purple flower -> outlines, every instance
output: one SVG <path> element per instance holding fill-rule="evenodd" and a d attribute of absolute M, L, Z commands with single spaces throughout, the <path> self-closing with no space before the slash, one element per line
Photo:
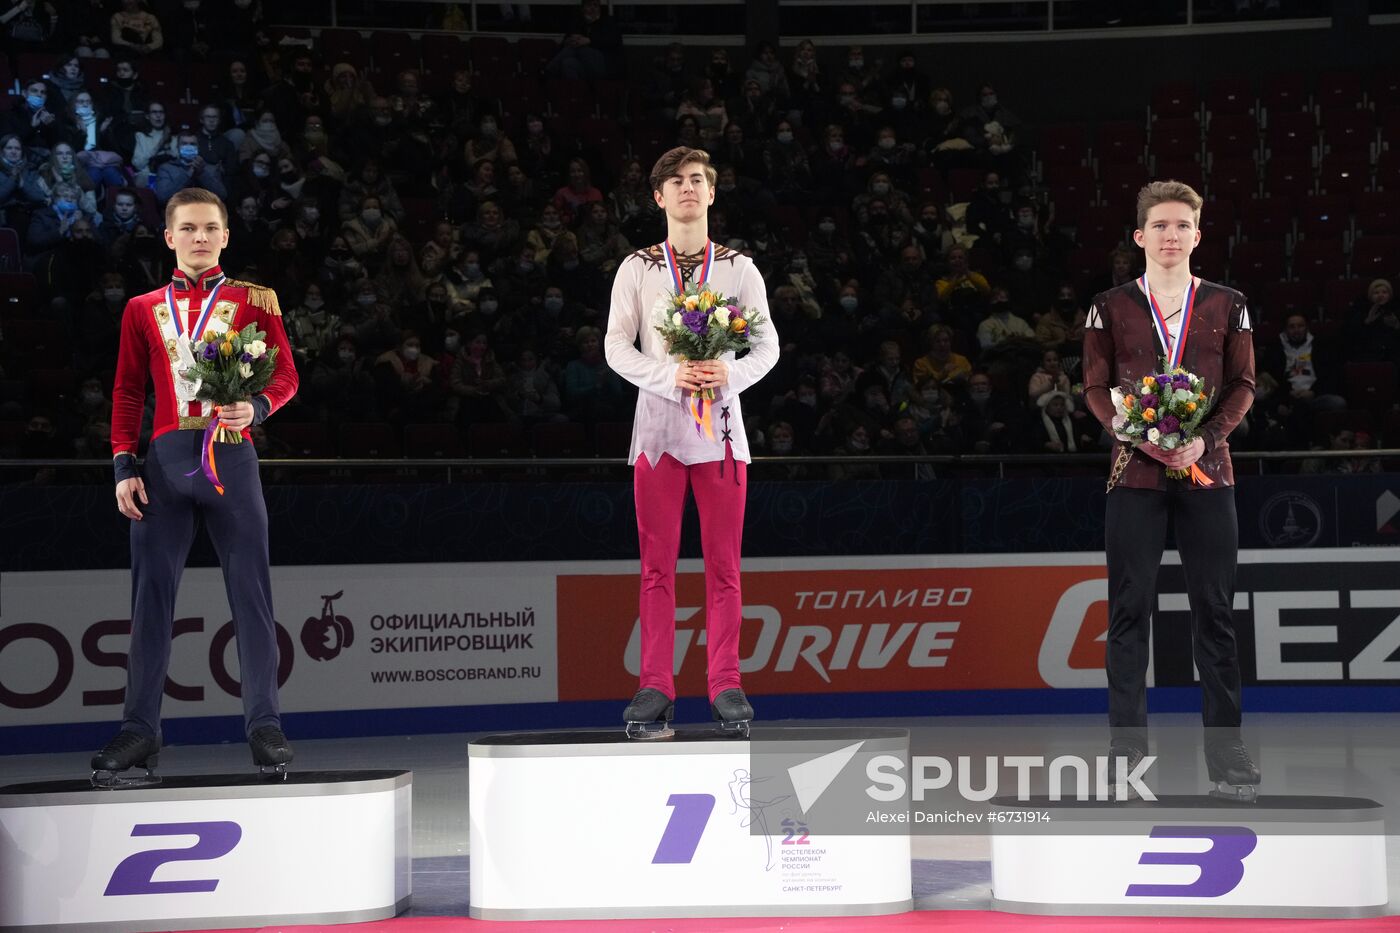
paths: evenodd
<path fill-rule="evenodd" d="M 1163 374 L 1156 377 L 1157 383 L 1161 386 L 1167 386 L 1171 384 L 1172 380 L 1171 376 Z"/>
<path fill-rule="evenodd" d="M 1159 427 L 1163 434 L 1169 434 L 1174 433 L 1180 430 L 1180 421 L 1175 415 L 1168 415 L 1161 419 Z"/>
<path fill-rule="evenodd" d="M 240 361 L 244 363 L 249 363 L 253 362 L 253 357 L 250 352 L 244 351 L 240 357 Z"/>
<path fill-rule="evenodd" d="M 1178 374 L 1173 378 L 1172 383 L 1173 387 L 1179 389 L 1189 389 L 1190 385 L 1190 380 L 1185 374 Z"/>
<path fill-rule="evenodd" d="M 212 344 L 206 344 L 202 353 L 202 358 L 206 361 L 213 361 L 217 355 L 217 348 Z"/>
<path fill-rule="evenodd" d="M 736 317 L 741 315 L 741 308 L 732 304 L 727 305 L 727 309 L 731 317 Z"/>
<path fill-rule="evenodd" d="M 1159 400 L 1157 394 L 1149 394 L 1141 397 L 1141 402 L 1143 409 L 1154 408 L 1157 406 Z"/>
<path fill-rule="evenodd" d="M 705 333 L 707 329 L 707 321 L 708 313 L 697 310 L 684 312 L 682 315 L 682 324 L 694 333 L 698 335 Z"/>

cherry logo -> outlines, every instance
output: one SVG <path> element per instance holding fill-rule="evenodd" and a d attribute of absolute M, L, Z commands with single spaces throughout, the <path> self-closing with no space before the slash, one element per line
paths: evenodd
<path fill-rule="evenodd" d="M 333 601 L 343 596 L 343 590 L 331 595 L 325 596 L 320 617 L 308 617 L 302 628 L 300 640 L 309 657 L 315 660 L 324 661 L 334 659 L 342 650 L 353 645 L 354 632 L 352 623 L 347 617 L 333 613 Z"/>

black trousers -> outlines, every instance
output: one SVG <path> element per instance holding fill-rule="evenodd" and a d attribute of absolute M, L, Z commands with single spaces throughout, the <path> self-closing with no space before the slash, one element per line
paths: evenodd
<path fill-rule="evenodd" d="M 220 561 L 235 628 L 246 731 L 280 723 L 277 680 L 279 658 L 270 584 L 267 513 L 252 443 L 218 444 L 216 463 L 226 493 L 221 497 L 199 468 L 203 431 L 179 429 L 153 440 L 141 473 L 150 504 L 137 503 L 144 519 L 131 522 L 132 582 L 132 627 L 123 729 L 159 737 L 161 700 L 169 664 L 176 595 L 196 529 L 196 517 L 202 517 Z"/>
<path fill-rule="evenodd" d="M 1146 751 L 1146 675 L 1149 657 L 1150 620 L 1156 607 L 1158 571 L 1164 551 L 1169 519 L 1173 521 L 1189 597 L 1193 654 L 1202 687 L 1202 719 L 1214 740 L 1237 736 L 1241 720 L 1241 676 L 1232 616 L 1238 549 L 1238 530 L 1233 487 L 1189 490 L 1183 482 L 1166 491 L 1118 487 L 1107 493 L 1106 538 L 1109 596 L 1109 622 L 1106 657 L 1109 690 L 1110 728 L 1113 740 L 1131 743 Z"/>

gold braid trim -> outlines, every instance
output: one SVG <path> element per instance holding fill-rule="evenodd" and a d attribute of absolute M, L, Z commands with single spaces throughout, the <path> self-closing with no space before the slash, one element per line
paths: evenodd
<path fill-rule="evenodd" d="M 252 305 L 270 313 L 278 318 L 282 316 L 275 291 L 271 288 L 253 283 L 231 279 L 226 279 L 226 284 L 232 287 L 239 287 L 247 289 L 247 301 Z"/>
<path fill-rule="evenodd" d="M 1120 446 L 1119 454 L 1112 469 L 1111 474 L 1107 482 L 1106 492 L 1111 491 L 1121 480 L 1124 472 L 1131 458 L 1131 451 L 1127 445 Z"/>

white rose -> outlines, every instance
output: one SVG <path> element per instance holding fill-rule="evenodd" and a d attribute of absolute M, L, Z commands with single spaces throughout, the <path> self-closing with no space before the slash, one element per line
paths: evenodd
<path fill-rule="evenodd" d="M 239 363 L 239 373 L 244 378 L 250 378 L 253 374 L 253 369 L 250 363 Z"/>
<path fill-rule="evenodd" d="M 265 355 L 267 351 L 267 346 L 265 342 L 261 340 L 253 340 L 245 346 L 245 351 L 249 353 L 253 358 L 258 359 Z"/>
<path fill-rule="evenodd" d="M 1154 427 L 1148 430 L 1148 438 L 1149 442 L 1156 444 L 1161 440 L 1161 433 L 1159 429 Z"/>
<path fill-rule="evenodd" d="M 678 327 L 683 325 L 683 318 L 681 312 L 678 311 L 672 314 L 672 323 Z"/>
<path fill-rule="evenodd" d="M 1186 389 L 1178 389 L 1173 393 L 1175 401 L 1184 402 L 1191 401 L 1194 397 L 1190 391 Z"/>
<path fill-rule="evenodd" d="M 712 313 L 715 319 L 721 326 L 727 326 L 731 316 L 727 306 L 720 306 Z"/>

